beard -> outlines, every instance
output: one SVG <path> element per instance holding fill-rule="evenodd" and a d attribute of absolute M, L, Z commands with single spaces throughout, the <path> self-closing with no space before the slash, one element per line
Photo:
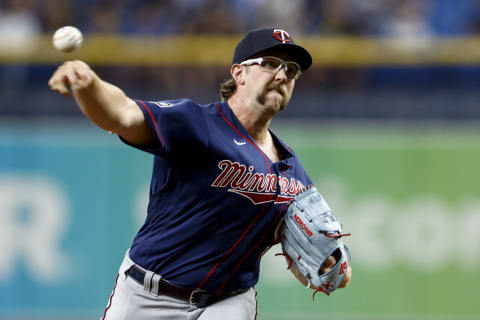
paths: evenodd
<path fill-rule="evenodd" d="M 275 91 L 280 94 L 283 98 L 277 103 L 279 104 L 274 106 L 272 112 L 276 113 L 286 108 L 287 104 L 288 104 L 289 100 L 287 97 L 287 94 L 281 84 L 272 84 L 268 86 L 262 91 L 262 92 L 257 95 L 256 100 L 259 104 L 265 105 L 267 100 L 267 94 L 271 91 Z"/>

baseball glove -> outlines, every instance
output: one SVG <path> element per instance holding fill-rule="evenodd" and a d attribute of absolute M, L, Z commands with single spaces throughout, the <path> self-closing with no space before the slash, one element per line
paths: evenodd
<path fill-rule="evenodd" d="M 316 287 L 313 297 L 318 290 L 328 295 L 333 291 L 338 288 L 346 274 L 348 269 L 347 257 L 351 259 L 349 251 L 343 242 L 341 238 L 351 234 L 342 234 L 342 226 L 333 214 L 329 206 L 315 187 L 311 185 L 296 195 L 290 203 L 284 218 L 283 230 L 281 241 L 283 252 L 289 262 L 294 264 L 294 266 L 308 282 L 307 288 Z M 327 272 L 322 274 L 321 267 L 330 256 L 334 257 L 336 261 L 335 265 Z"/>

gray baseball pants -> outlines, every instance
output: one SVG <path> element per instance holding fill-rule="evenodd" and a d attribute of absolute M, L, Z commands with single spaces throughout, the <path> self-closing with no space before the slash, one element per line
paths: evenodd
<path fill-rule="evenodd" d="M 167 296 L 154 294 L 152 288 L 143 286 L 131 278 L 126 276 L 125 272 L 135 264 L 129 257 L 128 250 L 119 270 L 115 286 L 113 290 L 101 320 L 156 320 L 160 319 L 179 320 L 256 320 L 257 308 L 256 294 L 253 288 L 244 293 L 231 297 L 225 299 L 203 308 L 199 308 L 188 303 L 188 302 Z"/>

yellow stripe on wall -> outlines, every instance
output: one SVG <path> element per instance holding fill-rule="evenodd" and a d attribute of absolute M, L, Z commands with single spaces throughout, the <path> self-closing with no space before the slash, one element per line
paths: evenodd
<path fill-rule="evenodd" d="M 164 37 L 150 37 L 103 35 L 87 35 L 84 40 L 83 46 L 73 53 L 67 54 L 56 51 L 52 45 L 50 36 L 10 41 L 4 39 L 0 45 L 0 64 L 19 63 L 56 64 L 66 60 L 80 59 L 94 65 L 169 66 L 226 66 L 230 65 L 234 49 L 241 36 L 198 36 L 188 35 Z M 385 66 L 446 65 L 480 65 L 480 37 L 435 38 L 431 39 L 388 39 L 348 37 L 297 37 L 296 42 L 303 45 L 312 53 L 314 66 L 353 67 Z"/>

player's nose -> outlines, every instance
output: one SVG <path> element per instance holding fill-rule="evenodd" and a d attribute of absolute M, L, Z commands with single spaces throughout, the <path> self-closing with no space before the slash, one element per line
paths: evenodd
<path fill-rule="evenodd" d="M 282 68 L 276 72 L 275 77 L 276 80 L 279 81 L 283 82 L 287 82 L 288 79 L 286 74 L 285 67 L 282 66 Z"/>

